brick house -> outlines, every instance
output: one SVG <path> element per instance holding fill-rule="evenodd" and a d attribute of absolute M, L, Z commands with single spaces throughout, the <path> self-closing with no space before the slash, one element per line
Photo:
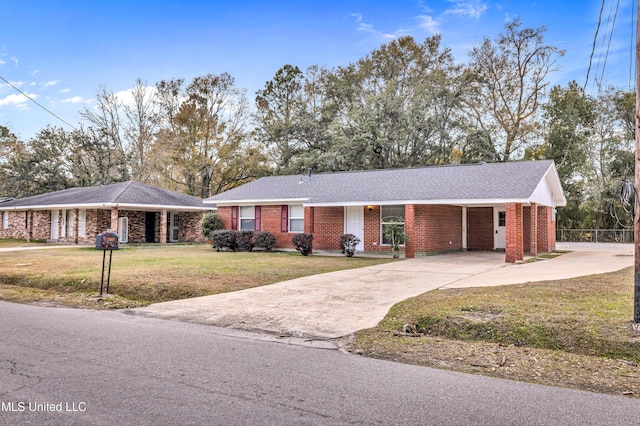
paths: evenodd
<path fill-rule="evenodd" d="M 200 229 L 200 222 L 204 213 L 214 209 L 210 206 L 205 206 L 202 199 L 150 186 L 134 181 L 129 181 L 103 186 L 73 188 L 0 203 L 0 215 L 2 222 L 0 229 L 0 238 L 16 238 L 30 240 L 45 240 L 53 242 L 80 243 L 93 244 L 97 234 L 109 229 L 116 231 L 122 243 L 158 243 L 196 241 L 204 241 Z"/>
<path fill-rule="evenodd" d="M 452 251 L 473 250 L 504 250 L 506 262 L 523 261 L 525 251 L 534 256 L 555 250 L 555 208 L 567 204 L 553 160 L 539 161 L 471 164 L 400 169 L 265 177 L 207 199 L 204 204 L 215 205 L 227 229 L 271 231 L 276 237 L 276 248 L 292 248 L 291 239 L 294 233 L 305 232 L 314 234 L 314 249 L 340 250 L 340 235 L 347 233 L 356 234 L 361 240 L 357 251 L 387 251 L 391 249 L 383 231 L 391 220 L 401 221 L 409 238 L 404 247 L 406 257 Z"/>

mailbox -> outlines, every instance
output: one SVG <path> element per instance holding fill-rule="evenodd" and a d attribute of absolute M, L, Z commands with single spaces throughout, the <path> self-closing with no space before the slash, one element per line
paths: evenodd
<path fill-rule="evenodd" d="M 96 243 L 95 248 L 101 250 L 117 250 L 119 247 L 118 243 L 119 239 L 118 234 L 110 230 L 101 233 L 96 236 Z"/>

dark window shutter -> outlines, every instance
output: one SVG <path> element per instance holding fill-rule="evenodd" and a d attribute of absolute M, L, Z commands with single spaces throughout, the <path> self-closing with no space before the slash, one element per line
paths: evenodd
<path fill-rule="evenodd" d="M 282 205 L 281 208 L 281 232 L 288 232 L 288 205 Z"/>
<path fill-rule="evenodd" d="M 237 230 L 238 228 L 238 206 L 233 206 L 232 208 L 231 227 L 233 230 Z"/>
<path fill-rule="evenodd" d="M 261 229 L 261 206 L 255 206 L 255 229 L 256 231 L 260 231 Z"/>

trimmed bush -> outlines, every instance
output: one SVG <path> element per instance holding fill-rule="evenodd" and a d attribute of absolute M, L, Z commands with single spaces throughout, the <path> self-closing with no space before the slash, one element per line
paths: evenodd
<path fill-rule="evenodd" d="M 224 227 L 222 220 L 217 212 L 209 212 L 204 215 L 201 224 L 201 230 L 203 235 L 207 238 L 212 238 L 212 232 L 223 229 Z"/>
<path fill-rule="evenodd" d="M 263 248 L 268 252 L 272 251 L 273 246 L 275 245 L 276 240 L 275 236 L 271 233 L 267 231 L 257 231 L 253 233 L 253 247 L 256 248 L 256 247 Z"/>
<path fill-rule="evenodd" d="M 216 230 L 211 233 L 211 239 L 213 248 L 219 251 L 224 247 L 235 252 L 238 247 L 238 240 L 240 237 L 240 232 L 235 230 Z"/>
<path fill-rule="evenodd" d="M 237 242 L 237 249 L 241 250 L 245 250 L 252 251 L 253 247 L 253 235 L 254 231 L 242 230 L 244 231 L 238 231 Z"/>
<path fill-rule="evenodd" d="M 352 234 L 344 234 L 340 237 L 341 243 L 342 252 L 346 254 L 347 257 L 353 257 L 356 249 L 357 244 L 361 241 L 358 237 Z"/>
<path fill-rule="evenodd" d="M 313 234 L 302 233 L 301 234 L 297 234 L 292 238 L 292 242 L 295 248 L 304 256 L 306 256 L 311 253 L 312 249 Z"/>

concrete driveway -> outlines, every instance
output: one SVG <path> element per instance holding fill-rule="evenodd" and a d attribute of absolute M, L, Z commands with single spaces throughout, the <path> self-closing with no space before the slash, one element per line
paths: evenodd
<path fill-rule="evenodd" d="M 464 252 L 424 257 L 380 265 L 316 275 L 235 292 L 156 304 L 128 311 L 134 314 L 152 317 L 185 321 L 246 330 L 263 331 L 289 336 L 317 338 L 338 338 L 375 325 L 384 317 L 392 306 L 401 301 L 435 289 L 501 285 L 558 279 L 615 271 L 633 265 L 633 244 L 620 244 L 558 243 L 558 250 L 572 250 L 556 258 L 531 263 L 517 264 L 504 264 L 504 253 L 490 252 Z"/>

